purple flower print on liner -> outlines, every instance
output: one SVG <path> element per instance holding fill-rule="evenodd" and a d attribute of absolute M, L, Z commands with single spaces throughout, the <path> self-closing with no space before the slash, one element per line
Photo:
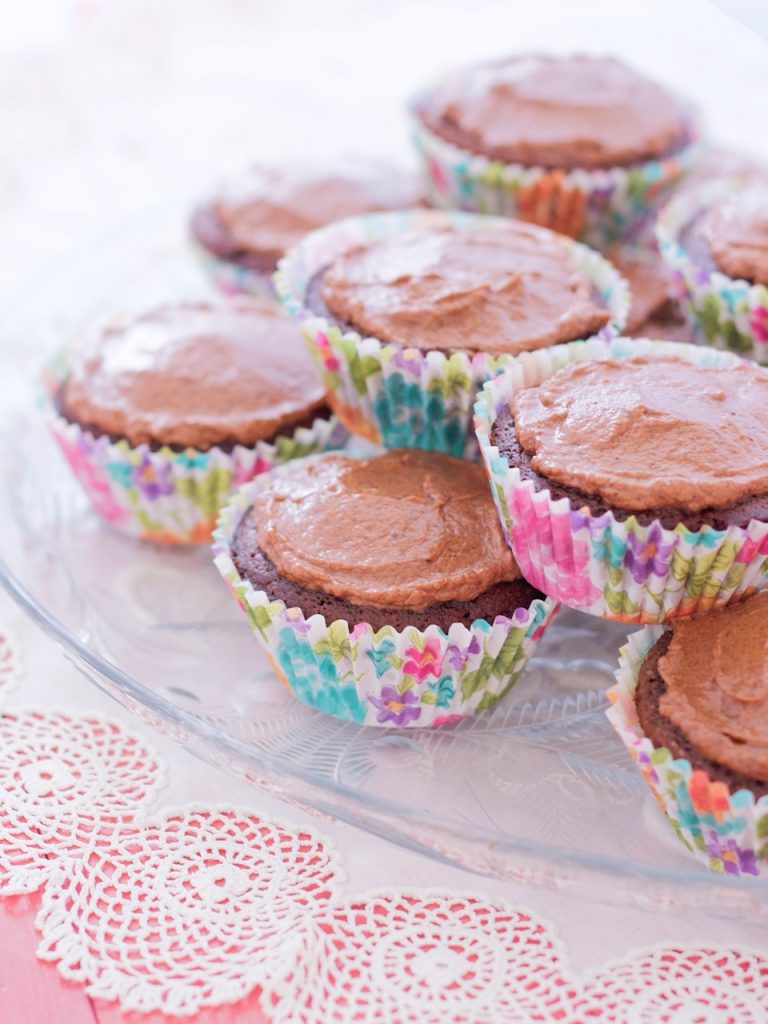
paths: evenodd
<path fill-rule="evenodd" d="M 172 481 L 173 468 L 170 463 L 164 463 L 158 473 L 149 456 L 145 453 L 140 464 L 136 468 L 134 475 L 137 486 L 144 496 L 151 500 L 172 494 L 175 489 Z"/>
<path fill-rule="evenodd" d="M 411 350 L 397 348 L 392 358 L 392 364 L 398 368 L 413 374 L 418 374 L 420 368 L 422 357 L 421 353 L 415 352 Z"/>
<path fill-rule="evenodd" d="M 419 718 L 422 709 L 418 706 L 418 698 L 410 689 L 401 694 L 392 686 L 384 686 L 379 698 L 369 695 L 369 700 L 378 711 L 377 722 L 382 723 L 390 722 L 397 726 L 404 726 Z"/>
<path fill-rule="evenodd" d="M 663 576 L 668 572 L 669 559 L 675 547 L 674 543 L 662 544 L 663 529 L 658 521 L 654 521 L 649 528 L 646 538 L 642 538 L 631 532 L 628 537 L 626 554 L 624 560 L 627 567 L 636 583 L 644 583 L 652 573 L 657 576 Z"/>
<path fill-rule="evenodd" d="M 446 658 L 454 670 L 459 671 L 464 667 L 469 656 L 480 652 L 480 644 L 477 636 L 473 634 L 469 643 L 466 647 L 462 647 L 456 644 L 449 644 L 446 651 Z"/>
<path fill-rule="evenodd" d="M 724 840 L 720 838 L 715 830 L 711 830 L 705 837 L 705 841 L 708 854 L 712 857 L 722 861 L 723 869 L 726 874 L 737 876 L 741 874 L 758 875 L 755 853 L 752 849 L 741 849 L 735 839 L 731 838 Z"/>

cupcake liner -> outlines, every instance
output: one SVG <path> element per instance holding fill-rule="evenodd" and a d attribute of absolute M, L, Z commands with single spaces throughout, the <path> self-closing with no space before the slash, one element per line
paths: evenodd
<path fill-rule="evenodd" d="M 606 692 L 611 704 L 606 714 L 635 761 L 674 830 L 695 857 L 716 872 L 731 875 L 756 875 L 765 871 L 768 858 L 768 795 L 757 799 L 748 789 L 731 792 L 724 782 L 711 780 L 707 772 L 693 768 L 688 759 L 674 759 L 668 749 L 655 747 L 643 731 L 637 716 L 635 694 L 642 662 L 663 631 L 658 627 L 643 629 L 631 635 L 621 652 L 616 685 Z"/>
<path fill-rule="evenodd" d="M 479 387 L 514 357 L 458 350 L 450 354 L 404 347 L 341 329 L 304 306 L 309 283 L 316 274 L 344 252 L 377 239 L 393 237 L 411 228 L 448 225 L 460 230 L 506 222 L 459 212 L 413 210 L 348 218 L 311 233 L 281 261 L 275 280 L 278 295 L 292 314 L 301 322 L 304 337 L 322 372 L 332 408 L 351 432 L 387 447 L 414 447 L 458 455 L 477 455 L 472 427 L 472 408 Z M 572 257 L 573 267 L 586 274 L 613 319 L 596 337 L 615 337 L 626 321 L 630 295 L 625 281 L 607 260 L 588 248 L 563 237 L 562 242 Z"/>
<path fill-rule="evenodd" d="M 629 165 L 595 169 L 555 169 L 503 162 L 473 153 L 445 140 L 427 128 L 417 113 L 420 101 L 418 97 L 411 108 L 413 139 L 422 163 L 430 200 L 435 206 L 518 218 L 536 223 L 601 248 L 621 240 L 637 240 L 650 228 L 656 211 L 695 162 L 700 152 L 700 129 L 694 112 L 689 110 L 686 116 L 687 140 L 679 150 L 667 157 Z"/>
<path fill-rule="evenodd" d="M 662 258 L 671 270 L 684 310 L 691 321 L 698 338 L 709 345 L 730 350 L 764 363 L 768 364 L 768 287 L 741 279 L 732 278 L 720 271 L 702 268 L 687 252 L 681 240 L 682 232 L 694 217 L 713 203 L 739 188 L 743 183 L 736 179 L 721 179 L 684 192 L 672 200 L 660 213 L 656 227 L 656 234 Z"/>
<path fill-rule="evenodd" d="M 192 241 L 192 246 L 205 273 L 211 280 L 217 289 L 226 295 L 231 297 L 244 295 L 276 301 L 277 299 L 271 273 L 259 271 L 242 265 L 235 261 L 222 258 L 215 255 L 198 242 Z"/>
<path fill-rule="evenodd" d="M 369 624 L 350 625 L 345 619 L 328 623 L 320 613 L 305 617 L 300 608 L 289 608 L 282 600 L 272 600 L 240 575 L 231 557 L 231 544 L 237 527 L 271 472 L 240 489 L 221 513 L 214 537 L 214 561 L 266 652 L 280 681 L 302 702 L 338 718 L 380 727 L 423 727 L 450 724 L 495 706 L 513 686 L 523 671 L 540 638 L 559 607 L 554 601 L 537 599 L 528 607 L 513 610 L 510 618 L 499 616 L 492 623 L 478 618 L 469 628 L 457 622 L 446 633 L 436 624 L 422 630 L 409 626 L 400 631 L 388 625 L 375 632 Z"/>
<path fill-rule="evenodd" d="M 132 446 L 125 440 L 112 441 L 106 436 L 96 436 L 60 415 L 53 404 L 56 393 L 67 376 L 68 355 L 61 351 L 43 372 L 43 383 L 49 397 L 46 414 L 50 430 L 97 513 L 121 531 L 145 540 L 169 544 L 209 543 L 220 509 L 234 488 L 277 465 L 307 454 L 342 447 L 348 435 L 335 417 L 316 419 L 311 427 L 300 427 L 270 442 L 262 441 L 251 447 L 236 446 L 228 451 L 215 447 L 203 452 L 189 447 L 180 452 L 167 447 L 155 451 L 146 444 Z"/>
<path fill-rule="evenodd" d="M 535 587 L 568 606 L 608 619 L 651 624 L 703 612 L 743 598 L 768 586 L 768 524 L 753 519 L 746 528 L 689 530 L 681 524 L 671 531 L 657 520 L 642 526 L 633 515 L 621 522 L 610 511 L 596 516 L 586 507 L 573 511 L 567 498 L 552 500 L 549 490 L 536 491 L 532 481 L 525 480 L 489 440 L 497 415 L 517 390 L 541 383 L 572 361 L 602 357 L 623 358 L 638 354 L 670 354 L 704 366 L 729 366 L 739 361 L 735 355 L 683 343 L 619 338 L 607 343 L 571 343 L 520 356 L 509 370 L 486 385 L 475 406 L 475 427 L 503 528 L 524 577 Z"/>

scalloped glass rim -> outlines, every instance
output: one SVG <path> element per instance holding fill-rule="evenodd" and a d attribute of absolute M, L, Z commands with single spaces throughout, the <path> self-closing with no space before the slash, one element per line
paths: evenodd
<path fill-rule="evenodd" d="M 768 880 L 724 878 L 707 872 L 692 860 L 675 856 L 671 864 L 651 863 L 511 834 L 455 816 L 438 815 L 393 798 L 360 790 L 333 775 L 326 777 L 232 735 L 153 689 L 104 655 L 46 607 L 24 576 L 28 566 L 11 566 L 3 544 L 9 542 L 6 529 L 0 539 L 0 583 L 9 594 L 91 680 L 143 720 L 211 762 L 229 769 L 294 804 L 333 816 L 439 860 L 490 875 L 552 886 L 564 891 L 593 892 L 595 897 L 655 909 L 697 909 L 726 916 L 768 913 Z M 60 331 L 86 325 L 101 310 L 120 305 L 128 308 L 140 301 L 156 301 L 162 295 L 182 296 L 211 294 L 207 281 L 186 250 L 183 229 L 185 205 L 156 210 L 83 246 L 47 270 L 16 295 L 0 316 L 6 346 L 11 345 L 13 372 L 0 432 L 7 436 L 10 415 L 29 416 L 32 376 Z M 406 739 L 404 731 L 381 733 L 336 723 L 353 744 L 354 736 L 364 731 L 366 748 L 396 750 Z M 487 735 L 482 754 L 493 753 L 491 742 L 516 733 L 503 722 L 494 728 L 495 712 L 478 731 Z M 603 713 L 587 701 L 569 720 L 594 720 Z M 637 774 L 637 785 L 628 784 L 641 795 L 646 787 Z M 534 718 L 526 727 L 530 735 L 539 727 Z M 234 605 L 222 584 L 221 599 Z M 30 331 L 43 341 L 30 345 Z M 12 498 L 11 488 L 3 487 L 6 502 Z"/>

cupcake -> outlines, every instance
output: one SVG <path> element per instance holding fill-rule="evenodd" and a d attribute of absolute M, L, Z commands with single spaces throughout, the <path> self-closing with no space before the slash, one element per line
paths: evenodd
<path fill-rule="evenodd" d="M 555 599 L 592 614 L 632 622 L 662 622 L 739 600 L 768 584 L 768 371 L 728 354 L 680 343 L 617 339 L 608 345 L 569 344 L 519 357 L 507 372 L 487 384 L 475 407 L 478 438 L 505 529 L 523 576 L 534 586 Z"/>
<path fill-rule="evenodd" d="M 281 298 L 302 323 L 305 337 L 321 368 L 332 407 L 351 431 L 389 447 L 418 447 L 458 455 L 476 452 L 471 426 L 471 409 L 478 387 L 519 352 L 579 338 L 615 336 L 623 324 L 629 300 L 625 282 L 602 256 L 576 242 L 534 225 L 455 212 L 413 211 L 347 219 L 307 236 L 283 261 L 275 282 Z"/>
<path fill-rule="evenodd" d="M 329 414 L 323 385 L 290 318 L 275 304 L 256 300 L 223 306 L 193 303 L 169 305 L 107 325 L 71 355 L 63 353 L 47 375 L 51 431 L 98 513 L 124 531 L 148 540 L 176 543 L 208 542 L 219 508 L 233 488 L 278 463 L 343 443 L 346 434 Z"/>
<path fill-rule="evenodd" d="M 558 607 L 522 580 L 500 529 L 481 466 L 441 454 L 402 448 L 362 460 L 339 454 L 319 454 L 261 477 L 242 489 L 222 513 L 214 542 L 215 562 L 240 604 L 284 685 L 302 701 L 333 715 L 360 723 L 388 726 L 437 726 L 494 707 L 519 677 L 537 641 Z"/>
<path fill-rule="evenodd" d="M 745 182 L 751 179 L 765 177 L 768 170 L 765 164 L 760 162 L 750 155 L 718 146 L 710 146 L 703 151 L 691 171 L 685 178 L 681 186 L 676 189 L 676 195 L 683 190 L 697 188 L 710 181 L 727 178 L 734 178 Z"/>
<path fill-rule="evenodd" d="M 423 193 L 416 179 L 385 164 L 357 160 L 340 165 L 306 167 L 298 164 L 269 167 L 256 166 L 225 184 L 220 191 L 195 209 L 190 220 L 190 234 L 220 289 L 230 294 L 245 292 L 273 298 L 272 276 L 281 257 L 308 232 L 343 217 L 379 210 L 406 208 L 423 204 Z"/>
<path fill-rule="evenodd" d="M 768 593 L 764 592 L 746 601 L 693 619 L 676 621 L 669 631 L 645 630 L 632 636 L 623 652 L 616 685 L 608 694 L 613 704 L 608 717 L 632 754 L 680 838 L 709 868 L 730 874 L 758 874 L 768 858 L 765 836 L 768 825 L 768 734 L 765 729 L 768 676 L 766 669 L 766 643 L 768 639 Z"/>
<path fill-rule="evenodd" d="M 649 247 L 623 247 L 616 252 L 610 252 L 610 259 L 628 283 L 631 296 L 631 304 L 624 332 L 627 336 L 693 342 L 693 331 L 689 326 L 674 292 L 671 273 L 661 260 L 657 251 Z"/>
<path fill-rule="evenodd" d="M 684 192 L 670 203 L 661 214 L 657 226 L 657 237 L 663 258 L 674 274 L 685 305 L 700 337 L 708 344 L 732 350 L 768 363 L 768 179 L 756 178 L 745 183 L 739 179 L 714 181 Z"/>
<path fill-rule="evenodd" d="M 613 59 L 583 55 L 567 56 L 521 55 L 459 69 L 416 100 L 412 109 L 415 138 L 435 205 L 526 219 L 599 246 L 621 239 L 636 238 L 650 222 L 655 208 L 695 161 L 697 131 L 689 109 L 661 86 Z"/>

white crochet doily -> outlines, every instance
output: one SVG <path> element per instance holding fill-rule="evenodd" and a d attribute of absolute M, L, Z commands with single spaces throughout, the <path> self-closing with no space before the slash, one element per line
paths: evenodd
<path fill-rule="evenodd" d="M 307 948 L 298 964 L 263 996 L 264 1009 L 274 1024 L 481 1024 L 754 1024 L 768 1021 L 768 957 L 729 949 L 662 946 L 635 952 L 590 975 L 579 977 L 570 970 L 551 926 L 529 912 L 461 894 L 411 891 L 373 893 L 337 904 L 319 923 L 320 938 L 315 948 Z"/>
<path fill-rule="evenodd" d="M 246 999 L 261 989 L 261 1007 L 274 1024 L 682 1024 L 764 1024 L 768 1019 L 768 958 L 759 953 L 707 947 L 665 946 L 633 953 L 587 976 L 577 976 L 570 968 L 552 926 L 529 911 L 470 894 L 421 890 L 376 892 L 341 898 L 341 862 L 331 843 L 310 829 L 284 826 L 239 809 L 202 806 L 172 810 L 146 821 L 143 813 L 164 779 L 160 758 L 148 743 L 101 715 L 19 707 L 0 716 L 0 896 L 43 890 L 37 923 L 41 933 L 38 955 L 95 997 L 118 1002 L 123 1009 L 182 1016 Z M 4 664 L 17 664 L 0 646 L 0 691 Z"/>
<path fill-rule="evenodd" d="M 310 831 L 282 827 L 231 809 L 195 808 L 175 812 L 154 823 L 148 823 L 110 847 L 93 851 L 80 862 L 62 866 L 45 890 L 37 923 L 42 933 L 38 957 L 55 962 L 65 978 L 84 983 L 89 995 L 119 1002 L 124 1009 L 189 1015 L 202 1007 L 234 1002 L 266 983 L 295 958 L 302 941 L 310 941 L 314 918 L 325 910 L 336 894 L 336 863 L 332 849 Z"/>
<path fill-rule="evenodd" d="M 61 858 L 77 858 L 93 846 L 109 844 L 124 828 L 129 827 L 162 782 L 163 771 L 159 757 L 147 744 L 114 722 L 96 714 L 80 716 L 57 710 L 25 708 L 5 711 L 0 719 L 0 896 L 31 892 L 39 889 Z"/>
<path fill-rule="evenodd" d="M 347 1024 L 365 1021 L 374 1024 L 466 1024 L 525 1024 L 533 1020 L 557 1020 L 553 1013 L 562 1001 L 562 990 L 569 984 L 563 975 L 561 949 L 548 926 L 528 913 L 460 894 L 414 891 L 406 893 L 383 892 L 337 904 L 320 923 L 321 938 L 286 979 L 265 996 L 265 1007 L 274 1024 Z"/>

